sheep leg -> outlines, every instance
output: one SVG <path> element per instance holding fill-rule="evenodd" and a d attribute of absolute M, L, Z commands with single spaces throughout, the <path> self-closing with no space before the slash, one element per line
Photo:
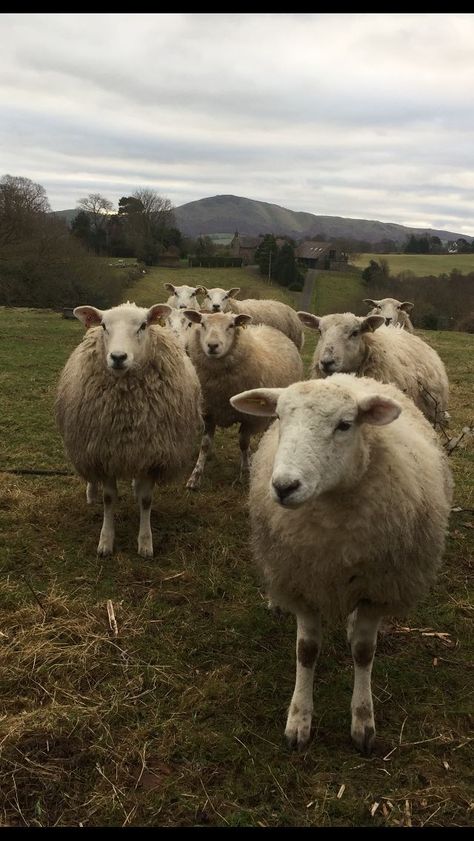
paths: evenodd
<path fill-rule="evenodd" d="M 251 434 L 247 426 L 243 423 L 241 423 L 239 431 L 239 444 L 241 453 L 240 476 L 241 480 L 247 472 L 248 475 L 250 469 L 249 460 L 249 451 Z"/>
<path fill-rule="evenodd" d="M 153 544 L 150 520 L 153 488 L 154 484 L 154 480 L 149 477 L 140 477 L 134 481 L 134 487 L 140 510 L 140 523 L 138 539 L 138 554 L 146 558 L 153 558 Z"/>
<path fill-rule="evenodd" d="M 363 600 L 349 618 L 348 629 L 348 640 L 350 644 L 354 663 L 354 685 L 351 706 L 351 736 L 358 749 L 365 755 L 370 755 L 375 741 L 375 727 L 371 686 L 371 673 L 376 646 L 378 629 L 382 616 L 378 608 Z"/>
<path fill-rule="evenodd" d="M 208 418 L 205 418 L 205 429 L 201 444 L 199 455 L 193 471 L 186 485 L 187 489 L 195 489 L 199 487 L 207 458 L 212 448 L 216 424 Z"/>
<path fill-rule="evenodd" d="M 322 635 L 320 614 L 316 612 L 305 614 L 297 614 L 296 671 L 296 682 L 288 714 L 285 732 L 286 739 L 291 748 L 297 748 L 300 752 L 309 742 L 313 709 L 313 687 L 315 666 L 320 651 Z"/>
<path fill-rule="evenodd" d="M 102 527 L 97 552 L 99 556 L 106 556 L 112 554 L 114 541 L 114 509 L 118 498 L 116 482 L 115 478 L 103 480 L 103 494 L 104 514 Z"/>
<path fill-rule="evenodd" d="M 86 499 L 88 504 L 92 504 L 98 501 L 99 483 L 97 482 L 87 482 L 86 493 Z"/>

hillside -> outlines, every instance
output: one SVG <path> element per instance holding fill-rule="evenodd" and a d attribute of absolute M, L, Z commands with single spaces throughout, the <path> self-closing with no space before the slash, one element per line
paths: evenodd
<path fill-rule="evenodd" d="M 415 228 L 372 220 L 354 219 L 335 216 L 316 215 L 311 213 L 294 211 L 274 204 L 231 195 L 217 195 L 184 204 L 174 209 L 177 225 L 185 236 L 195 237 L 200 235 L 223 234 L 233 234 L 236 230 L 241 234 L 255 236 L 264 233 L 289 236 L 295 239 L 309 238 L 323 233 L 327 238 L 338 237 L 346 237 L 376 243 L 386 238 L 401 244 L 412 234 L 428 233 L 433 236 L 438 236 L 443 240 L 455 240 L 464 234 L 439 229 Z M 78 212 L 78 208 L 54 212 L 69 224 Z"/>
<path fill-rule="evenodd" d="M 410 234 L 428 233 L 439 237 L 444 240 L 456 239 L 464 235 L 446 230 L 413 228 L 392 223 L 386 223 L 378 221 L 319 215 L 305 212 L 296 212 L 274 204 L 231 195 L 218 195 L 185 204 L 175 208 L 175 215 L 178 226 L 184 235 L 191 236 L 205 235 L 227 231 L 254 236 L 264 233 L 271 233 L 290 236 L 296 239 L 307 238 L 323 233 L 328 237 L 347 237 L 375 242 L 385 239 L 391 239 L 398 243 L 403 243 Z"/>

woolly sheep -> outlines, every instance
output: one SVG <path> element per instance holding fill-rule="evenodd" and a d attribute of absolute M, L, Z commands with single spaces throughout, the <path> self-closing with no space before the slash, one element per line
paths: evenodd
<path fill-rule="evenodd" d="M 413 399 L 415 403 L 433 424 L 445 422 L 449 393 L 449 385 L 445 367 L 436 351 L 420 338 L 404 330 L 386 327 L 382 316 L 358 317 L 351 313 L 333 314 L 322 317 L 300 311 L 299 316 L 305 325 L 320 331 L 321 336 L 315 350 L 309 376 L 315 378 L 325 377 L 338 372 L 355 373 L 359 376 L 368 376 L 383 382 L 393 382 Z"/>
<path fill-rule="evenodd" d="M 367 314 L 372 315 L 380 315 L 384 317 L 387 326 L 398 326 L 412 333 L 414 332 L 414 328 L 409 316 L 409 314 L 415 305 L 409 301 L 401 302 L 393 298 L 385 298 L 380 300 L 366 299 L 362 300 L 374 308 Z"/>
<path fill-rule="evenodd" d="M 100 481 L 103 486 L 104 519 L 97 552 L 102 556 L 112 554 L 114 539 L 114 509 L 117 499 L 116 479 L 132 479 L 140 509 L 138 552 L 144 557 L 153 557 L 153 548 L 150 515 L 154 482 L 174 479 L 190 462 L 194 447 L 194 434 L 202 431 L 201 398 L 199 380 L 192 364 L 170 332 L 156 323 L 171 310 L 167 305 L 157 304 L 147 309 L 128 302 L 104 311 L 88 306 L 77 307 L 73 313 L 89 329 L 81 343 L 71 354 L 60 376 L 55 405 L 56 420 L 68 455 L 76 470 L 88 482 L 87 499 L 92 502 Z"/>
<path fill-rule="evenodd" d="M 393 385 L 348 374 L 334 374 L 330 379 L 299 382 L 284 389 L 254 389 L 235 396 L 230 401 L 237 410 L 261 417 L 279 418 L 262 438 L 251 464 L 249 503 L 253 551 L 273 602 L 297 616 L 296 682 L 284 732 L 290 745 L 302 749 L 309 740 L 313 707 L 313 674 L 321 643 L 321 618 L 331 621 L 348 616 L 348 636 L 354 663 L 351 734 L 356 747 L 369 754 L 376 736 L 370 680 L 378 628 L 383 616 L 403 616 L 430 589 L 442 559 L 452 493 L 452 481 L 447 459 L 435 432 L 412 401 Z"/>
<path fill-rule="evenodd" d="M 165 283 L 164 285 L 166 289 L 172 293 L 166 302 L 168 306 L 179 309 L 186 309 L 184 308 L 199 310 L 199 304 L 197 298 L 198 295 L 203 293 L 204 288 L 200 286 L 196 287 L 188 286 L 187 285 L 175 286 L 170 283 Z"/>
<path fill-rule="evenodd" d="M 301 378 L 303 371 L 302 360 L 294 344 L 283 333 L 266 325 L 245 326 L 253 320 L 248 314 L 218 313 L 206 314 L 188 310 L 184 314 L 196 324 L 201 324 L 192 334 L 187 348 L 198 374 L 203 392 L 205 429 L 197 462 L 187 484 L 188 488 L 195 489 L 199 486 L 209 452 L 212 446 L 216 426 L 226 428 L 240 422 L 239 439 L 241 455 L 241 478 L 249 467 L 249 446 L 251 436 L 267 428 L 270 421 L 266 418 L 250 418 L 231 407 L 229 398 L 240 391 L 259 385 L 284 386 Z"/>
<path fill-rule="evenodd" d="M 165 325 L 173 334 L 185 350 L 190 335 L 190 331 L 193 325 L 185 315 L 182 309 L 172 308 L 169 314 L 165 317 Z"/>
<path fill-rule="evenodd" d="M 231 311 L 238 314 L 243 313 L 251 315 L 253 324 L 266 324 L 279 330 L 289 337 L 300 351 L 303 347 L 304 337 L 304 332 L 294 309 L 288 305 L 273 299 L 255 299 L 235 300 L 234 296 L 239 292 L 241 288 L 233 288 L 229 290 L 218 288 L 209 289 L 202 287 L 205 293 L 202 309 L 212 312 L 220 312 Z"/>

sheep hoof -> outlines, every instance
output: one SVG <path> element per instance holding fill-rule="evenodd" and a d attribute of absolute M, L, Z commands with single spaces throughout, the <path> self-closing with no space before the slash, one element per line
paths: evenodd
<path fill-rule="evenodd" d="M 151 559 L 149 558 L 153 558 L 153 548 L 152 544 L 143 542 L 138 544 L 138 553 L 141 557 Z"/>
<path fill-rule="evenodd" d="M 365 756 L 370 756 L 374 747 L 375 739 L 375 728 L 371 725 L 366 725 L 359 729 L 353 730 L 351 734 L 353 742 L 359 751 Z"/>
<path fill-rule="evenodd" d="M 296 750 L 300 752 L 304 751 L 308 744 L 310 739 L 311 727 L 311 714 L 300 714 L 297 716 L 291 716 L 288 721 L 285 731 L 285 735 L 288 746 L 291 750 Z"/>
<path fill-rule="evenodd" d="M 97 555 L 100 557 L 105 557 L 109 556 L 113 554 L 113 546 L 111 546 L 107 544 L 99 543 L 97 550 Z"/>

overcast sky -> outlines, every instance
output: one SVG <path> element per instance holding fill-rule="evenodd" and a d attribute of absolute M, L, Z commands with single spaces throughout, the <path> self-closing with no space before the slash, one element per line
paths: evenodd
<path fill-rule="evenodd" d="M 291 210 L 441 228 L 474 236 L 474 14 L 453 14 L 31 14 L 0 14 L 0 174 L 22 175 L 44 185 L 53 210 L 74 208 L 79 198 L 98 191 L 115 203 L 141 186 L 154 189 L 177 205 L 217 194 L 231 194 L 278 204 Z"/>

